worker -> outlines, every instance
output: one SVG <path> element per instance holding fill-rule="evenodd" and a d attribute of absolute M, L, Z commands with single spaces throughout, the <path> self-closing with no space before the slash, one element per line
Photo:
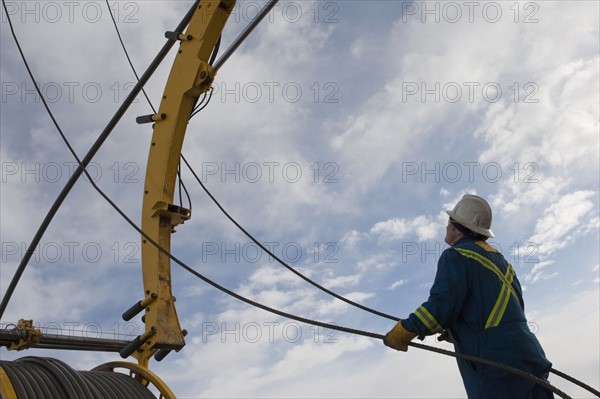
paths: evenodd
<path fill-rule="evenodd" d="M 445 239 L 450 248 L 444 250 L 438 262 L 437 272 L 428 299 L 406 319 L 400 320 L 384 338 L 385 345 L 400 351 L 407 351 L 409 342 L 416 337 L 422 340 L 425 336 L 441 333 L 439 340 L 443 339 L 453 343 L 457 353 L 463 353 L 505 364 L 547 380 L 551 365 L 535 335 L 529 329 L 525 315 L 521 287 L 513 268 L 497 250 L 485 241 L 494 235 L 491 230 L 492 214 L 491 208 L 484 198 L 474 195 L 464 195 L 452 210 L 445 211 L 449 216 Z M 554 398 L 552 392 L 530 380 L 499 368 L 459 359 L 457 363 L 469 398 L 514 398 L 525 399 Z"/>

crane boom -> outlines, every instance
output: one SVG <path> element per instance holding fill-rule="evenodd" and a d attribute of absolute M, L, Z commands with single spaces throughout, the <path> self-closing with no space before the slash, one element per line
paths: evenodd
<path fill-rule="evenodd" d="M 177 170 L 186 130 L 192 109 L 199 96 L 209 90 L 216 72 L 207 62 L 235 5 L 235 0 L 203 0 L 199 5 L 185 33 L 171 32 L 181 40 L 179 49 L 165 87 L 158 113 L 150 117 L 154 125 L 147 166 L 142 207 L 142 230 L 166 251 L 171 250 L 171 236 L 176 226 L 191 217 L 191 211 L 173 204 Z M 184 336 L 176 312 L 171 286 L 170 257 L 142 237 L 142 263 L 145 298 L 141 302 L 145 311 L 145 333 L 141 336 L 133 354 L 141 365 L 147 366 L 149 358 L 160 349 L 178 350 L 185 345 Z"/>

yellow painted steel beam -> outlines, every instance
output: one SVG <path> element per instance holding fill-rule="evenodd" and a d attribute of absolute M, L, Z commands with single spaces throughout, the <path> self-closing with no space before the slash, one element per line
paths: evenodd
<path fill-rule="evenodd" d="M 208 63 L 209 58 L 235 4 L 235 0 L 202 0 L 185 33 L 178 35 L 181 41 L 179 49 L 169 76 L 157 115 L 153 118 L 155 122 L 148 160 L 142 207 L 142 228 L 145 233 L 167 251 L 171 251 L 171 235 L 175 227 L 191 217 L 190 211 L 173 204 L 174 193 L 177 171 L 186 128 L 194 105 L 199 96 L 209 90 L 216 73 Z M 142 237 L 142 262 L 145 297 L 156 293 L 156 299 L 145 308 L 145 328 L 147 335 L 151 331 L 155 331 L 145 343 L 133 354 L 141 365 L 147 366 L 149 358 L 159 349 L 171 349 L 178 350 L 185 345 L 184 338 L 177 315 L 171 285 L 170 258 Z"/>

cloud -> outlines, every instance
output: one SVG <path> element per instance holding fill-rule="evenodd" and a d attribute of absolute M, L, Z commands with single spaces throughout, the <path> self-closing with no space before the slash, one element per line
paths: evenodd
<path fill-rule="evenodd" d="M 379 237 L 379 239 L 384 241 L 399 240 L 412 236 L 416 236 L 421 241 L 432 239 L 436 236 L 439 230 L 439 226 L 437 222 L 430 217 L 426 216 L 419 216 L 410 220 L 399 218 L 391 219 L 377 223 L 370 229 L 369 233 Z"/>
<path fill-rule="evenodd" d="M 356 266 L 358 270 L 362 272 L 367 271 L 371 269 L 379 269 L 388 268 L 397 264 L 397 260 L 391 259 L 391 255 L 383 253 L 384 254 L 376 254 L 371 256 L 363 261 L 359 261 Z"/>
<path fill-rule="evenodd" d="M 592 268 L 592 273 L 593 271 L 595 278 L 594 276 L 593 280 L 592 280 L 594 284 L 596 284 L 600 283 L 600 276 L 598 272 L 599 269 L 600 271 L 600 265 L 596 265 L 596 266 Z"/>
<path fill-rule="evenodd" d="M 346 303 L 336 298 L 329 301 L 320 303 L 316 309 L 317 315 L 322 316 L 339 317 L 345 311 L 350 310 L 350 306 Z M 351 292 L 344 295 L 345 298 L 351 301 L 365 305 L 366 300 L 375 297 L 376 293 L 358 292 Z"/>
<path fill-rule="evenodd" d="M 598 219 L 592 199 L 596 194 L 591 191 L 578 191 L 563 196 L 543 211 L 543 216 L 536 222 L 534 234 L 518 249 L 520 253 L 531 254 L 531 259 L 536 261 L 530 272 L 525 277 L 526 281 L 536 282 L 541 279 L 546 279 L 556 276 L 558 272 L 547 274 L 547 268 L 555 263 L 551 258 L 564 249 L 596 229 L 598 224 Z"/>
<path fill-rule="evenodd" d="M 388 288 L 389 290 L 393 290 L 403 285 L 408 281 L 406 280 L 398 280 L 391 284 Z"/>
<path fill-rule="evenodd" d="M 362 234 L 355 230 L 352 230 L 346 233 L 345 233 L 341 240 L 340 239 L 340 244 L 347 248 L 351 250 L 355 249 L 357 245 L 362 239 Z"/>
<path fill-rule="evenodd" d="M 595 194 L 593 191 L 577 191 L 570 194 L 565 195 L 559 199 L 549 207 L 545 209 L 543 217 L 536 223 L 534 235 L 530 237 L 529 242 L 539 243 L 540 254 L 546 256 L 551 255 L 560 249 L 568 245 L 580 236 L 590 222 L 594 223 L 595 217 L 589 218 L 590 214 L 593 216 L 594 205 L 591 199 Z M 584 217 L 588 217 L 587 223 Z"/>
<path fill-rule="evenodd" d="M 580 143 L 597 143 L 598 125 L 598 81 L 596 77 L 599 66 L 599 57 L 581 55 L 573 62 L 560 57 L 548 69 L 541 71 L 535 81 L 530 83 L 530 90 L 524 90 L 524 94 L 536 92 L 535 101 L 523 103 L 503 101 L 491 106 L 476 133 L 490 145 L 480 155 L 480 162 L 498 162 L 511 177 L 499 184 L 499 191 L 495 196 L 495 204 L 502 212 L 503 217 L 512 217 L 528 207 L 552 201 L 573 188 L 592 184 L 597 179 L 599 160 L 596 145 L 580 145 Z"/>
<path fill-rule="evenodd" d="M 325 280 L 323 285 L 329 289 L 336 288 L 344 288 L 356 286 L 360 281 L 362 277 L 361 275 L 348 275 L 346 276 L 339 276 Z"/>
<path fill-rule="evenodd" d="M 531 271 L 525 276 L 525 280 L 528 281 L 535 282 L 542 278 L 546 279 L 553 276 L 557 274 L 557 273 L 550 276 L 546 275 L 543 270 L 547 267 L 556 263 L 552 261 L 543 261 L 535 264 Z"/>
<path fill-rule="evenodd" d="M 538 326 L 537 336 L 554 368 L 564 372 L 594 387 L 600 386 L 599 375 L 600 365 L 597 354 L 600 350 L 598 342 L 598 325 L 600 318 L 598 305 L 599 295 L 598 286 L 591 290 L 587 290 L 577 287 L 579 292 L 565 299 L 564 303 L 556 304 L 551 312 L 547 307 L 544 312 L 533 320 Z M 589 397 L 590 393 L 552 374 L 549 381 L 558 388 L 563 390 L 573 397 Z M 569 333 L 572 325 L 579 325 L 577 339 L 570 340 L 568 345 L 560 344 Z M 574 353 L 584 354 L 589 353 L 594 355 L 580 361 L 575 359 Z"/>
<path fill-rule="evenodd" d="M 559 196 L 561 192 L 568 187 L 568 182 L 561 178 L 538 174 L 536 173 L 535 178 L 532 174 L 532 184 L 524 185 L 513 184 L 503 188 L 500 192 L 493 197 L 492 204 L 497 211 L 496 213 L 501 219 L 510 220 L 516 219 L 517 215 L 522 214 L 524 209 L 528 209 L 538 205 L 547 203 L 550 200 Z M 529 174 L 538 170 L 536 165 L 533 169 L 529 170 Z"/>

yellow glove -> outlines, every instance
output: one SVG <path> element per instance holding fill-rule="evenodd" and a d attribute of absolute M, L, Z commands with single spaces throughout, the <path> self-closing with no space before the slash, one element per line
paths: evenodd
<path fill-rule="evenodd" d="M 400 319 L 393 329 L 386 334 L 383 340 L 384 344 L 387 346 L 397 350 L 406 352 L 408 348 L 408 343 L 418 335 L 405 329 L 402 324 Z"/>

